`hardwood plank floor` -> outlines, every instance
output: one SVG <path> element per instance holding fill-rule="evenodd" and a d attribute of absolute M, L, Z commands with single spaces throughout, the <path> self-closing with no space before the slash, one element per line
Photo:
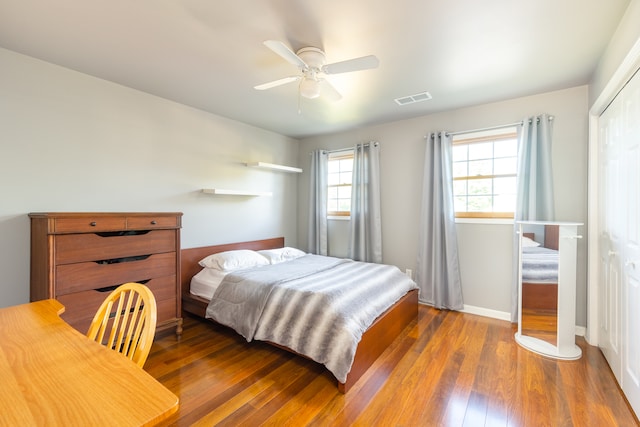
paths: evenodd
<path fill-rule="evenodd" d="M 183 338 L 178 342 L 172 333 L 157 337 L 145 366 L 147 371 L 180 397 L 180 409 L 163 425 L 190 426 L 253 426 L 262 425 L 297 426 L 636 426 L 638 422 L 625 400 L 600 350 L 577 339 L 584 355 L 579 361 L 560 361 L 544 358 L 519 347 L 514 340 L 515 328 L 508 322 L 420 306 L 418 319 L 410 324 L 352 389 L 345 395 L 338 393 L 335 379 L 320 365 L 263 343 L 248 343 L 233 331 L 193 317 L 185 318 Z"/>

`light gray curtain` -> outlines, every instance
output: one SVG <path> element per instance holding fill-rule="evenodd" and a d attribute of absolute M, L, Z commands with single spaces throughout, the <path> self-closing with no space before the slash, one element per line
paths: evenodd
<path fill-rule="evenodd" d="M 315 150 L 311 154 L 309 197 L 308 251 L 308 252 L 320 255 L 328 255 L 327 205 L 328 165 L 328 153 L 323 150 Z"/>
<path fill-rule="evenodd" d="M 552 117 L 546 114 L 537 117 L 525 118 L 519 131 L 518 165 L 517 176 L 517 189 L 515 213 L 515 221 L 531 220 L 544 221 L 554 221 L 554 201 L 552 163 Z M 514 235 L 514 261 L 513 265 L 514 277 L 512 285 L 511 322 L 518 322 L 518 282 L 518 245 L 517 224 L 515 224 Z"/>
<path fill-rule="evenodd" d="M 350 235 L 349 248 L 349 257 L 353 260 L 378 263 L 382 263 L 382 242 L 380 196 L 380 181 L 379 164 L 380 148 L 378 143 L 371 142 L 367 144 L 357 144 L 354 150 L 351 208 Z"/>
<path fill-rule="evenodd" d="M 452 164 L 452 156 L 451 137 L 444 132 L 432 134 L 426 145 L 423 186 L 416 279 L 419 288 L 420 300 L 437 308 L 459 310 L 463 308 L 463 301 L 461 284 L 453 199 Z"/>
<path fill-rule="evenodd" d="M 541 116 L 525 119 L 521 128 L 518 155 L 518 176 L 517 185 L 516 220 L 528 220 L 549 221 L 554 219 L 554 202 L 552 164 L 552 126 L 553 122 L 546 113 Z"/>

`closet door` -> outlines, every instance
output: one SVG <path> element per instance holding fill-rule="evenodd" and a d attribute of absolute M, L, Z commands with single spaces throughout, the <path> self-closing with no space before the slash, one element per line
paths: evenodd
<path fill-rule="evenodd" d="M 600 118 L 599 159 L 599 191 L 600 199 L 598 216 L 599 220 L 600 288 L 599 298 L 600 340 L 600 346 L 617 380 L 621 383 L 622 358 L 621 339 L 622 287 L 621 238 L 623 234 L 622 225 L 622 213 L 619 207 L 623 204 L 622 179 L 620 174 L 621 168 L 621 140 L 620 136 L 621 114 L 621 101 L 617 97 Z"/>
<path fill-rule="evenodd" d="M 623 346 L 624 352 L 623 356 L 622 387 L 632 407 L 640 414 L 640 223 L 640 175 L 638 171 L 640 164 L 640 75 L 636 75 L 624 89 L 622 93 L 623 108 L 622 123 L 622 147 L 624 163 L 623 169 L 625 185 L 624 201 L 626 225 L 623 240 L 624 247 L 623 296 Z"/>
<path fill-rule="evenodd" d="M 640 74 L 636 73 L 600 117 L 599 160 L 599 205 L 600 313 L 600 346 L 614 374 L 634 411 L 640 415 L 640 174 L 638 170 L 640 166 Z"/>

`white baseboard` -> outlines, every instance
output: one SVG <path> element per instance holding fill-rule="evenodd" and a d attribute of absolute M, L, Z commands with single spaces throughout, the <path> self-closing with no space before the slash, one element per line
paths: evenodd
<path fill-rule="evenodd" d="M 511 313 L 499 311 L 476 306 L 464 305 L 462 312 L 470 314 L 478 315 L 497 319 L 502 320 L 510 321 L 511 317 Z M 586 327 L 575 325 L 575 335 L 579 336 L 584 337 L 586 333 Z"/>
<path fill-rule="evenodd" d="M 485 308 L 476 306 L 466 305 L 465 303 L 463 310 L 460 312 L 471 314 L 503 320 L 510 321 L 512 315 L 508 312 L 504 312 Z"/>
<path fill-rule="evenodd" d="M 496 310 L 484 308 L 484 307 L 473 306 L 465 304 L 460 312 L 469 314 L 478 315 L 485 317 L 493 318 L 510 322 L 511 318 L 511 314 L 508 312 L 504 312 Z M 583 337 L 586 335 L 586 327 L 576 325 L 575 330 L 575 335 Z"/>
<path fill-rule="evenodd" d="M 462 310 L 459 310 L 459 312 L 476 315 L 503 320 L 510 321 L 511 316 L 510 313 L 506 312 L 499 311 L 482 307 L 468 305 L 464 304 Z M 430 306 L 432 305 L 419 301 L 419 304 Z"/>

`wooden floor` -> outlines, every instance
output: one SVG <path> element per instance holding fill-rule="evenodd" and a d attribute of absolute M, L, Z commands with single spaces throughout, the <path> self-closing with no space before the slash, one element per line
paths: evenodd
<path fill-rule="evenodd" d="M 183 338 L 179 343 L 173 335 L 157 337 L 145 367 L 147 371 L 180 397 L 180 409 L 165 425 L 238 426 L 270 425 L 285 426 L 534 426 L 633 426 L 638 424 L 621 393 L 600 351 L 577 339 L 584 355 L 579 361 L 556 361 L 538 356 L 518 346 L 513 339 L 514 329 L 508 322 L 420 306 L 419 316 L 378 360 L 372 369 L 345 395 L 338 394 L 334 378 L 322 366 L 259 342 L 247 343 L 242 337 L 222 327 L 193 318 L 186 318 Z"/>

